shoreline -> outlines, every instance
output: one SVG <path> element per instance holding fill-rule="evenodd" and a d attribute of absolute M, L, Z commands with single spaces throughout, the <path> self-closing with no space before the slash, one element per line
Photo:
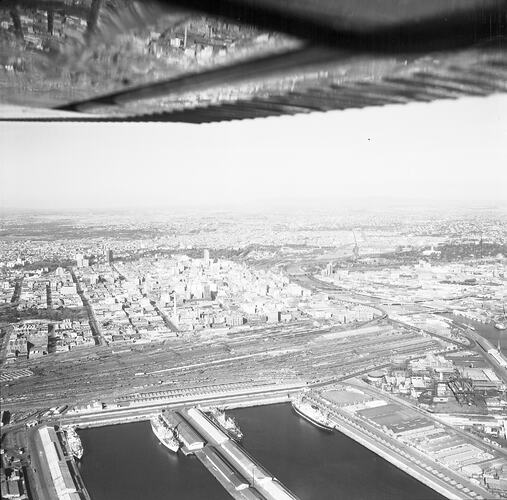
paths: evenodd
<path fill-rule="evenodd" d="M 431 475 L 420 472 L 413 467 L 407 464 L 386 449 L 380 444 L 363 436 L 357 431 L 350 429 L 341 422 L 336 428 L 336 432 L 340 432 L 379 456 L 399 469 L 413 477 L 433 490 L 451 500 L 463 500 L 464 497 L 456 492 L 436 482 Z"/>
<path fill-rule="evenodd" d="M 290 393 L 285 391 L 281 393 L 254 397 L 246 397 L 239 400 L 232 398 L 222 400 L 194 401 L 182 401 L 150 408 L 133 408 L 122 411 L 128 414 L 103 416 L 97 415 L 90 416 L 84 415 L 73 418 L 73 424 L 80 428 L 102 427 L 143 421 L 147 421 L 163 408 L 170 408 L 174 410 L 198 404 L 205 412 L 207 407 L 219 406 L 227 410 L 290 403 Z M 373 437 L 368 437 L 352 425 L 333 415 L 331 419 L 336 425 L 336 429 L 382 458 L 402 471 L 410 475 L 433 490 L 451 500 L 461 500 L 465 498 L 481 498 L 480 494 L 470 495 L 463 491 L 466 487 L 459 489 L 448 484 L 416 464 L 412 464 L 410 458 L 402 459 Z"/>

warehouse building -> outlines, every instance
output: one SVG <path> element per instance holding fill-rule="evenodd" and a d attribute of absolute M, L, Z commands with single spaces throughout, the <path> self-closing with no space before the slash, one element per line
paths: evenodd
<path fill-rule="evenodd" d="M 59 442 L 58 438 L 54 429 L 44 426 L 38 430 L 43 450 L 43 468 L 46 464 L 56 492 L 56 498 L 59 500 L 80 500 L 81 498 L 79 494 L 75 483 L 70 471 L 62 449 Z"/>
<path fill-rule="evenodd" d="M 207 441 L 212 441 L 220 445 L 227 441 L 230 438 L 220 429 L 200 410 L 196 408 L 189 408 L 191 409 L 181 411 L 184 416 L 203 436 L 207 438 Z"/>
<path fill-rule="evenodd" d="M 178 413 L 165 411 L 162 416 L 165 419 L 169 426 L 176 430 L 178 438 L 183 444 L 182 452 L 189 453 L 201 449 L 205 446 L 206 442 L 192 427 L 185 419 L 183 416 Z"/>

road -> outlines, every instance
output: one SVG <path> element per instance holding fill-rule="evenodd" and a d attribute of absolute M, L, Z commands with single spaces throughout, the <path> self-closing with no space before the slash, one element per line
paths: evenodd
<path fill-rule="evenodd" d="M 436 463 L 421 453 L 380 431 L 374 426 L 363 420 L 359 420 L 341 411 L 328 401 L 320 397 L 315 397 L 313 401 L 330 413 L 330 417 L 337 425 L 339 430 L 381 456 L 393 464 L 447 497 L 454 500 L 461 500 L 465 498 L 472 498 L 472 496 L 465 493 L 464 488 L 476 492 L 484 498 L 488 498 L 488 491 L 472 483 L 461 476 Z"/>
<path fill-rule="evenodd" d="M 109 422 L 134 420 L 139 419 L 147 419 L 152 414 L 166 408 L 179 408 L 197 405 L 209 405 L 230 408 L 268 404 L 275 402 L 287 401 L 290 395 L 307 387 L 307 383 L 293 384 L 263 390 L 260 386 L 253 389 L 237 390 L 230 394 L 223 392 L 214 394 L 205 392 L 182 395 L 178 397 L 169 398 L 156 402 L 149 402 L 132 406 L 99 410 L 72 415 L 68 414 L 56 417 L 49 417 L 44 420 L 50 425 L 89 425 L 95 422 L 100 422 L 104 425 Z M 3 427 L 3 432 L 11 432 L 25 427 L 25 422 L 16 422 Z"/>
<path fill-rule="evenodd" d="M 491 447 L 485 444 L 483 440 L 473 434 L 469 433 L 445 423 L 435 417 L 435 414 L 428 412 L 421 408 L 419 406 L 393 394 L 385 392 L 358 380 L 354 381 L 350 379 L 347 383 L 360 389 L 361 391 L 366 392 L 375 397 L 386 400 L 391 400 L 396 404 L 404 406 L 422 415 L 427 418 L 438 421 L 438 424 L 448 430 L 448 432 L 457 434 L 469 441 L 473 442 L 482 449 L 486 449 L 491 450 Z M 507 449 L 494 447 L 494 452 L 507 457 Z"/>
<path fill-rule="evenodd" d="M 93 309 L 82 288 L 80 283 L 75 274 L 74 270 L 71 267 L 70 272 L 73 280 L 76 285 L 76 289 L 78 294 L 81 298 L 83 304 L 87 311 L 89 319 L 90 326 L 96 343 L 96 345 L 106 345 L 106 343 L 96 319 Z"/>
<path fill-rule="evenodd" d="M 177 334 L 181 332 L 179 330 L 165 313 L 159 308 L 155 300 L 150 300 L 150 302 L 159 316 L 161 316 L 164 321 L 165 325 L 173 332 Z"/>
<path fill-rule="evenodd" d="M 378 302 L 386 300 L 375 296 L 364 294 L 360 294 L 342 289 L 341 287 L 318 280 L 316 277 L 305 274 L 303 280 L 299 274 L 297 281 L 302 284 L 306 282 L 311 283 L 311 288 L 323 291 L 346 292 L 351 298 L 346 298 L 340 297 L 339 300 L 346 302 L 364 305 L 375 308 L 381 312 L 383 320 L 389 318 L 390 322 L 404 327 L 414 331 L 422 332 L 435 338 L 455 345 L 459 348 L 473 348 L 475 344 L 474 340 L 465 336 L 465 338 L 468 342 L 461 342 L 414 326 L 399 320 L 394 320 L 388 316 L 387 311 L 381 307 Z M 356 297 L 354 300 L 352 297 Z M 366 302 L 364 299 L 368 299 Z"/>
<path fill-rule="evenodd" d="M 254 406 L 264 404 L 271 404 L 275 399 L 279 402 L 288 401 L 291 394 L 296 393 L 307 387 L 306 383 L 298 386 L 270 389 L 262 392 L 256 392 L 246 391 L 242 393 L 230 395 L 219 394 L 215 395 L 204 395 L 198 398 L 194 397 L 190 398 L 181 398 L 172 402 L 166 401 L 148 404 L 134 407 L 109 409 L 78 415 L 67 415 L 57 419 L 62 425 L 79 425 L 83 426 L 94 422 L 107 421 L 136 419 L 148 419 L 150 415 L 167 408 L 176 409 L 197 405 L 204 406 L 209 405 L 230 408 L 236 408 L 246 406 Z"/>
<path fill-rule="evenodd" d="M 465 329 L 465 335 L 476 344 L 475 351 L 480 354 L 489 366 L 499 375 L 503 382 L 507 385 L 507 369 L 499 364 L 498 361 L 481 347 L 477 343 L 478 340 L 484 340 L 484 338 L 476 332 L 472 330 L 465 324 L 461 323 L 456 320 L 452 321 L 458 326 L 460 326 Z"/>
<path fill-rule="evenodd" d="M 175 325 L 169 318 L 166 314 L 162 312 L 158 306 L 157 301 L 153 299 L 143 292 L 141 287 L 139 287 L 140 292 L 149 299 L 151 304 L 154 308 L 157 313 L 163 320 L 167 328 L 168 328 L 173 332 L 177 334 L 181 332 L 179 330 Z M 127 277 L 123 275 L 113 263 L 109 264 L 113 270 L 118 274 L 121 279 L 128 281 Z"/>

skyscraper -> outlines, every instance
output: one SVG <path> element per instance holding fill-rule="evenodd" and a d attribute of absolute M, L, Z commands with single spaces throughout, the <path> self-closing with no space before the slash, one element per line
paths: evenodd
<path fill-rule="evenodd" d="M 77 267 L 79 268 L 84 267 L 84 258 L 83 254 L 76 254 L 75 258 Z"/>

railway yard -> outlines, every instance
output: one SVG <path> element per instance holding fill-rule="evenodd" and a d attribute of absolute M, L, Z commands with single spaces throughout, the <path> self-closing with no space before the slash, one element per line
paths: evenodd
<path fill-rule="evenodd" d="M 52 497 L 45 489 L 51 481 L 36 473 L 39 447 L 32 437 L 46 425 L 57 429 L 62 426 L 100 426 L 145 420 L 163 410 L 185 411 L 197 405 L 216 405 L 227 408 L 291 401 L 301 391 L 326 413 L 334 427 L 449 498 L 488 498 L 489 493 L 502 499 L 507 472 L 505 445 L 505 388 L 507 381 L 501 350 L 489 343 L 446 308 L 436 304 L 394 301 L 363 291 L 348 290 L 315 272 L 315 262 L 277 260 L 278 271 L 250 270 L 237 265 L 213 263 L 208 254 L 203 260 L 179 259 L 177 266 L 159 268 L 173 276 L 188 273 L 188 289 L 178 288 L 178 299 L 158 286 L 165 281 L 163 274 L 136 274 L 143 264 L 151 272 L 153 261 L 148 260 L 123 266 L 131 274 L 127 277 L 109 262 L 66 278 L 65 286 L 54 284 L 64 306 L 67 300 L 82 300 L 96 344 L 80 343 L 67 336 L 68 348 L 35 356 L 29 344 L 22 355 L 6 355 L 4 334 L 1 384 L 2 446 L 10 469 L 23 470 L 23 484 L 36 500 Z M 40 319 L 17 328 L 29 341 L 52 330 L 51 321 L 64 333 L 70 329 L 69 322 Z M 228 265 L 231 278 L 217 279 L 218 290 L 197 282 L 211 272 L 223 273 Z M 193 312 L 197 328 L 177 328 L 184 315 Z M 120 342 L 102 332 L 120 324 L 124 327 Z M 222 463 L 211 448 L 202 463 Z M 21 287 L 21 296 L 32 300 L 29 280 Z M 62 280 L 71 271 L 57 270 L 53 281 Z M 78 495 L 85 499 L 87 491 L 78 477 Z M 150 321 L 164 324 L 155 332 Z M 240 478 L 237 486 L 252 487 Z M 44 310 L 44 293 L 37 299 Z M 77 285 L 88 279 L 86 290 Z M 67 457 L 71 471 L 75 469 L 71 458 Z M 96 293 L 93 304 L 86 299 Z"/>
<path fill-rule="evenodd" d="M 93 400 L 110 401 L 133 392 L 147 392 L 169 388 L 188 388 L 235 382 L 278 382 L 286 380 L 299 380 L 311 383 L 337 379 L 390 363 L 397 357 L 421 356 L 430 351 L 446 350 L 441 342 L 398 325 L 394 326 L 387 320 L 380 320 L 374 324 L 354 329 L 339 327 L 316 328 L 310 324 L 301 324 L 282 327 L 274 327 L 202 338 L 198 336 L 172 338 L 164 343 L 132 346 L 119 352 L 111 347 L 88 348 L 86 353 L 80 350 L 26 362 L 34 374 L 3 385 L 2 392 L 3 406 L 15 413 L 22 412 L 30 413 L 56 406 L 88 403 Z M 24 368 L 21 362 L 17 368 Z"/>

